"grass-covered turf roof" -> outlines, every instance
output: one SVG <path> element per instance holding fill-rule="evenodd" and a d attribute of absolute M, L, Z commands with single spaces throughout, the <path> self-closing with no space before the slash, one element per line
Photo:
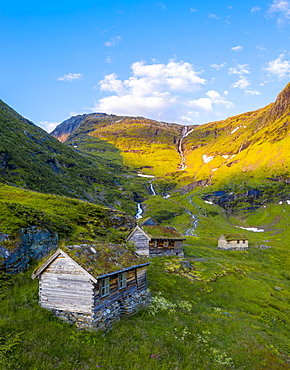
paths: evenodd
<path fill-rule="evenodd" d="M 57 251 L 63 251 L 85 270 L 96 279 L 100 276 L 113 273 L 125 269 L 138 265 L 140 265 L 148 262 L 147 259 L 138 257 L 132 249 L 130 249 L 125 245 L 120 245 L 109 243 L 105 244 L 97 243 L 92 244 L 73 245 L 62 247 Z M 44 266 L 46 262 L 42 263 L 34 273 L 35 277 L 41 273 L 42 266 Z M 50 258 L 54 255 L 53 253 Z"/>
<path fill-rule="evenodd" d="M 184 240 L 185 238 L 182 234 L 177 231 L 174 227 L 165 227 L 153 225 L 154 226 L 149 225 L 151 226 L 142 226 L 142 228 L 146 233 L 149 236 L 154 239 L 158 238 L 163 239 L 173 239 Z"/>
<path fill-rule="evenodd" d="M 220 238 L 220 240 L 223 236 L 227 241 L 242 240 L 248 240 L 249 238 L 244 234 L 227 234 L 225 235 L 221 235 Z"/>

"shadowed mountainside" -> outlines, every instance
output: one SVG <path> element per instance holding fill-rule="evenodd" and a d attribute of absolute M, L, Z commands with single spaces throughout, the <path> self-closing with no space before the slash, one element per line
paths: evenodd
<path fill-rule="evenodd" d="M 134 193 L 135 189 L 130 179 L 132 175 L 124 165 L 121 156 L 119 161 L 112 160 L 109 156 L 103 157 L 92 156 L 88 153 L 80 153 L 74 148 L 61 143 L 43 130 L 21 116 L 6 104 L 0 100 L 0 182 L 40 192 L 62 195 L 94 202 L 114 208 L 121 208 L 131 213 L 135 211 Z"/>

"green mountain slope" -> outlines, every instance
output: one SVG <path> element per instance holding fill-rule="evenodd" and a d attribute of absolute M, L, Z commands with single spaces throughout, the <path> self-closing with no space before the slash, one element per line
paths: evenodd
<path fill-rule="evenodd" d="M 75 145 L 80 149 L 96 154 L 108 151 L 112 152 L 114 148 L 123 159 L 125 164 L 150 175 L 163 176 L 169 173 L 174 172 L 178 169 L 181 159 L 177 149 L 182 129 L 180 125 L 154 121 L 140 117 L 126 117 L 102 114 L 92 114 L 84 116 L 80 123 L 78 115 L 75 119 L 79 122 L 76 126 L 73 120 L 70 125 L 68 120 L 59 125 L 51 134 L 51 135 L 62 141 L 66 138 L 65 142 L 71 145 Z M 111 146 L 106 146 L 105 142 L 111 144 Z"/>
<path fill-rule="evenodd" d="M 154 121 L 138 117 L 121 117 L 112 115 L 96 114 L 75 117 L 79 124 L 73 126 L 67 122 L 60 125 L 52 132 L 53 136 L 70 144 L 95 154 L 101 151 L 113 151 L 123 158 L 125 164 L 145 173 L 161 177 L 174 178 L 181 185 L 202 181 L 208 184 L 218 183 L 222 185 L 231 181 L 239 181 L 252 178 L 259 179 L 289 177 L 290 160 L 288 154 L 288 150 L 290 142 L 288 117 L 290 109 L 290 85 L 289 83 L 277 98 L 276 102 L 256 111 L 246 113 L 220 121 L 197 126 L 188 126 L 185 130 L 184 126 Z M 107 148 L 105 142 L 114 145 Z"/>
<path fill-rule="evenodd" d="M 92 156 L 88 153 L 80 153 L 74 148 L 61 143 L 43 130 L 21 116 L 0 100 L 0 182 L 11 184 L 24 188 L 39 191 L 45 193 L 52 193 L 82 199 L 116 208 L 121 208 L 133 213 L 135 209 L 134 194 L 134 187 L 130 180 L 131 174 L 123 164 L 122 159 L 113 147 L 112 153 L 121 160 L 111 160 L 110 155 L 102 156 Z"/>
<path fill-rule="evenodd" d="M 198 180 L 209 179 L 214 183 L 219 182 L 240 181 L 253 178 L 259 179 L 285 177 L 289 177 L 290 165 L 290 159 L 288 153 L 290 142 L 289 126 L 290 98 L 290 84 L 278 95 L 276 102 L 262 109 L 230 118 L 226 120 L 195 127 L 191 133 L 185 138 L 183 143 L 187 166 L 186 173 L 182 176 L 193 176 Z"/>

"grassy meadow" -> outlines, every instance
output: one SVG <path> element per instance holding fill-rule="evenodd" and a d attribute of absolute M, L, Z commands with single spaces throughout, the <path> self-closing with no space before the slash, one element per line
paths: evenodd
<path fill-rule="evenodd" d="M 33 267 L 27 272 L 14 276 L 2 274 L 0 278 L 1 289 L 0 304 L 0 368 L 39 370 L 62 369 L 74 370 L 91 369 L 121 370 L 146 369 L 221 369 L 249 369 L 253 370 L 270 369 L 290 369 L 290 318 L 289 301 L 290 297 L 289 280 L 290 250 L 288 245 L 290 208 L 287 202 L 270 204 L 254 212 L 228 217 L 220 207 L 205 203 L 199 196 L 198 190 L 180 197 L 177 193 L 166 200 L 159 196 L 151 196 L 146 203 L 146 216 L 159 216 L 163 224 L 171 224 L 183 231 L 190 226 L 191 218 L 185 209 L 196 215 L 198 220 L 195 236 L 188 236 L 185 243 L 185 258 L 165 257 L 152 258 L 148 272 L 149 288 L 152 294 L 151 308 L 141 310 L 135 315 L 124 317 L 107 332 L 94 332 L 82 331 L 57 319 L 50 312 L 38 306 L 38 281 L 30 279 Z M 218 236 L 222 233 L 241 232 L 234 225 L 248 227 L 253 226 L 266 229 L 264 233 L 242 232 L 248 235 L 250 247 L 248 251 L 223 251 L 216 249 Z M 264 250 L 257 247 L 263 244 L 272 247 Z"/>

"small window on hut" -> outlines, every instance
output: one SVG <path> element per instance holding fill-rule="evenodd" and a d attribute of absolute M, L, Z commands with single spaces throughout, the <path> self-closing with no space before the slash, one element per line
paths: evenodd
<path fill-rule="evenodd" d="M 126 272 L 122 272 L 124 273 L 120 273 L 119 276 L 119 289 L 121 289 L 125 288 L 127 284 L 126 279 Z"/>
<path fill-rule="evenodd" d="M 109 294 L 110 284 L 110 279 L 109 277 L 107 278 L 103 278 L 105 279 L 101 280 L 101 297 L 105 296 Z"/>
<path fill-rule="evenodd" d="M 153 247 L 155 247 L 156 249 L 157 245 L 157 240 L 154 240 L 153 243 Z"/>

